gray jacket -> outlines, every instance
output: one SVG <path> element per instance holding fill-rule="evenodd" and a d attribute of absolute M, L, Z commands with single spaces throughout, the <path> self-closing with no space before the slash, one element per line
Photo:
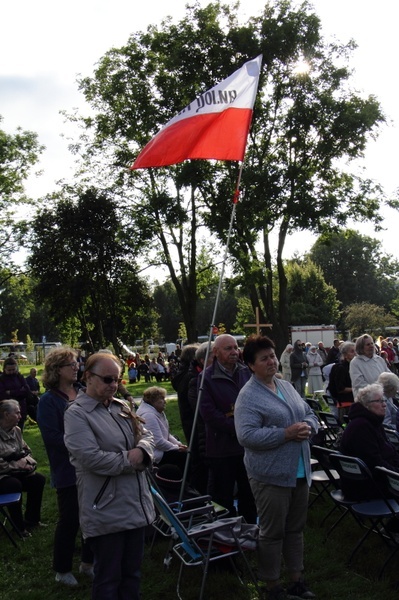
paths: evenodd
<path fill-rule="evenodd" d="M 144 527 L 153 522 L 155 515 L 151 496 L 144 471 L 136 471 L 127 458 L 127 451 L 138 446 L 147 454 L 147 462 L 151 463 L 153 456 L 153 439 L 151 433 L 144 429 L 139 440 L 135 439 L 132 423 L 126 411 L 126 405 L 123 401 L 114 399 L 108 408 L 81 391 L 75 400 L 65 413 L 65 444 L 70 454 L 70 460 L 76 471 L 79 503 L 80 525 L 84 538 Z"/>
<path fill-rule="evenodd" d="M 310 457 L 310 447 L 309 442 L 285 441 L 285 428 L 297 422 L 306 421 L 311 427 L 313 433 L 317 432 L 319 424 L 315 415 L 309 406 L 299 395 L 291 384 L 283 380 L 275 378 L 275 384 L 284 397 L 284 401 L 253 375 L 239 393 L 235 407 L 235 424 L 238 441 L 245 449 L 244 461 L 248 476 L 265 483 L 285 487 L 296 487 L 297 468 L 301 450 L 303 454 L 307 483 L 311 484 Z"/>

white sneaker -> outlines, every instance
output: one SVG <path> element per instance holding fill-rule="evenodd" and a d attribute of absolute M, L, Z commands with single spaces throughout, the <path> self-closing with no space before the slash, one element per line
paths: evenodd
<path fill-rule="evenodd" d="M 56 581 L 65 585 L 72 587 L 78 586 L 78 582 L 74 576 L 71 572 L 61 573 L 57 572 L 55 578 Z"/>
<path fill-rule="evenodd" d="M 81 563 L 79 567 L 79 573 L 83 574 L 90 578 L 90 579 L 94 579 L 94 574 L 93 565 L 88 563 Z"/>

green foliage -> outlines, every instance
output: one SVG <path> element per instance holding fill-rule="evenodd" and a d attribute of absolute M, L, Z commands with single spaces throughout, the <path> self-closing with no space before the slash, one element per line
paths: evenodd
<path fill-rule="evenodd" d="M 289 321 L 291 325 L 302 325 L 335 324 L 339 317 L 339 302 L 337 298 L 336 290 L 332 286 L 327 284 L 323 276 L 322 270 L 309 259 L 302 263 L 292 260 L 287 262 L 286 268 L 287 284 L 287 293 L 289 316 Z"/>
<path fill-rule="evenodd" d="M 326 281 L 336 289 L 338 298 L 344 307 L 353 304 L 367 302 L 372 298 L 374 303 L 383 306 L 388 309 L 393 300 L 397 296 L 399 287 L 398 282 L 399 263 L 390 255 L 385 253 L 381 242 L 376 239 L 363 235 L 353 229 L 347 229 L 320 236 L 311 249 L 309 255 L 312 260 L 322 269 Z"/>
<path fill-rule="evenodd" d="M 250 323 L 254 322 L 255 317 L 254 314 L 250 299 L 246 296 L 239 296 L 237 300 L 237 307 L 236 320 L 233 328 L 234 332 L 241 333 L 245 331 L 244 325 Z"/>
<path fill-rule="evenodd" d="M 185 324 L 182 322 L 179 323 L 178 334 L 178 338 L 185 340 L 187 339 L 187 332 Z"/>
<path fill-rule="evenodd" d="M 27 352 L 33 352 L 34 350 L 34 343 L 32 339 L 29 334 L 27 334 L 26 339 L 26 348 Z"/>
<path fill-rule="evenodd" d="M 229 75 L 250 58 L 263 52 L 264 59 L 241 185 L 241 200 L 238 204 L 231 249 L 236 274 L 241 276 L 253 308 L 259 307 L 273 327 L 273 335 L 286 343 L 288 335 L 287 280 L 282 256 L 287 236 L 293 231 L 308 230 L 321 232 L 342 226 L 350 219 L 381 221 L 379 208 L 386 200 L 380 187 L 368 179 L 361 179 L 340 167 L 362 157 L 369 138 L 376 136 L 385 119 L 377 98 L 361 96 L 350 89 L 350 56 L 356 44 L 326 44 L 322 38 L 320 21 L 307 1 L 298 7 L 288 0 L 265 4 L 262 14 L 243 24 L 238 21 L 236 6 L 226 6 L 216 2 L 202 8 L 196 4 L 187 7 L 185 18 L 175 24 L 168 18 L 158 27 L 152 26 L 145 32 L 135 32 L 123 47 L 110 49 L 99 61 L 93 76 L 81 79 L 78 84 L 93 112 L 89 118 L 77 119 L 85 131 L 76 148 L 85 158 L 85 177 L 94 177 L 126 202 L 130 219 L 135 223 L 138 237 L 152 264 L 166 265 L 177 296 L 188 337 L 194 339 L 198 328 L 197 301 L 205 288 L 199 280 L 197 239 L 200 230 L 211 231 L 213 240 L 225 243 L 231 211 L 231 200 L 238 176 L 238 165 L 193 160 L 165 169 L 151 169 L 126 173 L 126 166 L 132 164 L 132 153 L 137 153 L 163 125 L 202 92 Z M 310 71 L 306 74 L 297 74 L 294 67 L 301 58 L 309 61 Z M 94 157 L 108 157 L 109 167 L 96 171 Z M 272 256 L 270 236 L 272 232 L 278 236 L 277 254 Z"/>
<path fill-rule="evenodd" d="M 0 258 L 4 259 L 10 256 L 17 248 L 20 237 L 21 229 L 16 214 L 16 206 L 29 202 L 24 189 L 24 182 L 31 173 L 32 168 L 38 161 L 44 147 L 39 144 L 37 134 L 18 128 L 16 134 L 9 134 L 0 129 Z M 0 117 L 0 123 L 4 120 Z"/>
<path fill-rule="evenodd" d="M 384 328 L 397 325 L 397 318 L 385 311 L 383 307 L 365 302 L 348 305 L 344 312 L 344 326 L 346 330 L 350 331 L 351 337 L 356 337 L 366 332 L 375 337 L 386 332 Z"/>
<path fill-rule="evenodd" d="M 106 347 L 109 342 L 118 347 L 117 337 L 122 333 L 133 340 L 136 333 L 153 321 L 154 316 L 147 286 L 138 276 L 136 266 L 131 258 L 137 249 L 132 238 L 126 237 L 116 203 L 110 196 L 93 189 L 83 191 L 65 190 L 63 195 L 54 199 L 53 205 L 39 211 L 33 223 L 31 239 L 32 249 L 29 264 L 37 282 L 36 289 L 37 297 L 49 303 L 52 317 L 62 323 L 66 334 L 70 341 L 75 341 L 79 333 L 76 328 L 76 320 L 68 323 L 68 319 L 78 319 L 80 331 L 92 348 Z"/>

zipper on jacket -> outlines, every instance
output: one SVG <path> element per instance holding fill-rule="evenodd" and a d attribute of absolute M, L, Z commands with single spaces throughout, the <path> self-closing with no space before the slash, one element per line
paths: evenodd
<path fill-rule="evenodd" d="M 103 495 L 106 489 L 111 478 L 111 476 L 108 476 L 102 486 L 99 492 L 95 498 L 93 504 L 93 509 L 97 509 L 97 506 Z"/>

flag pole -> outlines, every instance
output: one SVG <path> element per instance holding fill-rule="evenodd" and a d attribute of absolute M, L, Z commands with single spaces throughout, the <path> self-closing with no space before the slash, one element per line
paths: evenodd
<path fill-rule="evenodd" d="M 200 375 L 200 383 L 193 421 L 191 436 L 189 442 L 183 475 L 179 498 L 179 502 L 182 502 L 185 488 L 187 480 L 190 463 L 192 450 L 201 401 L 206 370 L 211 350 L 213 327 L 215 326 L 217 313 L 224 277 L 225 270 L 230 242 L 240 191 L 240 186 L 244 162 L 243 160 L 240 165 L 239 172 L 232 202 L 233 203 L 225 248 L 214 307 L 209 333 L 208 344 L 204 361 L 203 369 Z"/>

